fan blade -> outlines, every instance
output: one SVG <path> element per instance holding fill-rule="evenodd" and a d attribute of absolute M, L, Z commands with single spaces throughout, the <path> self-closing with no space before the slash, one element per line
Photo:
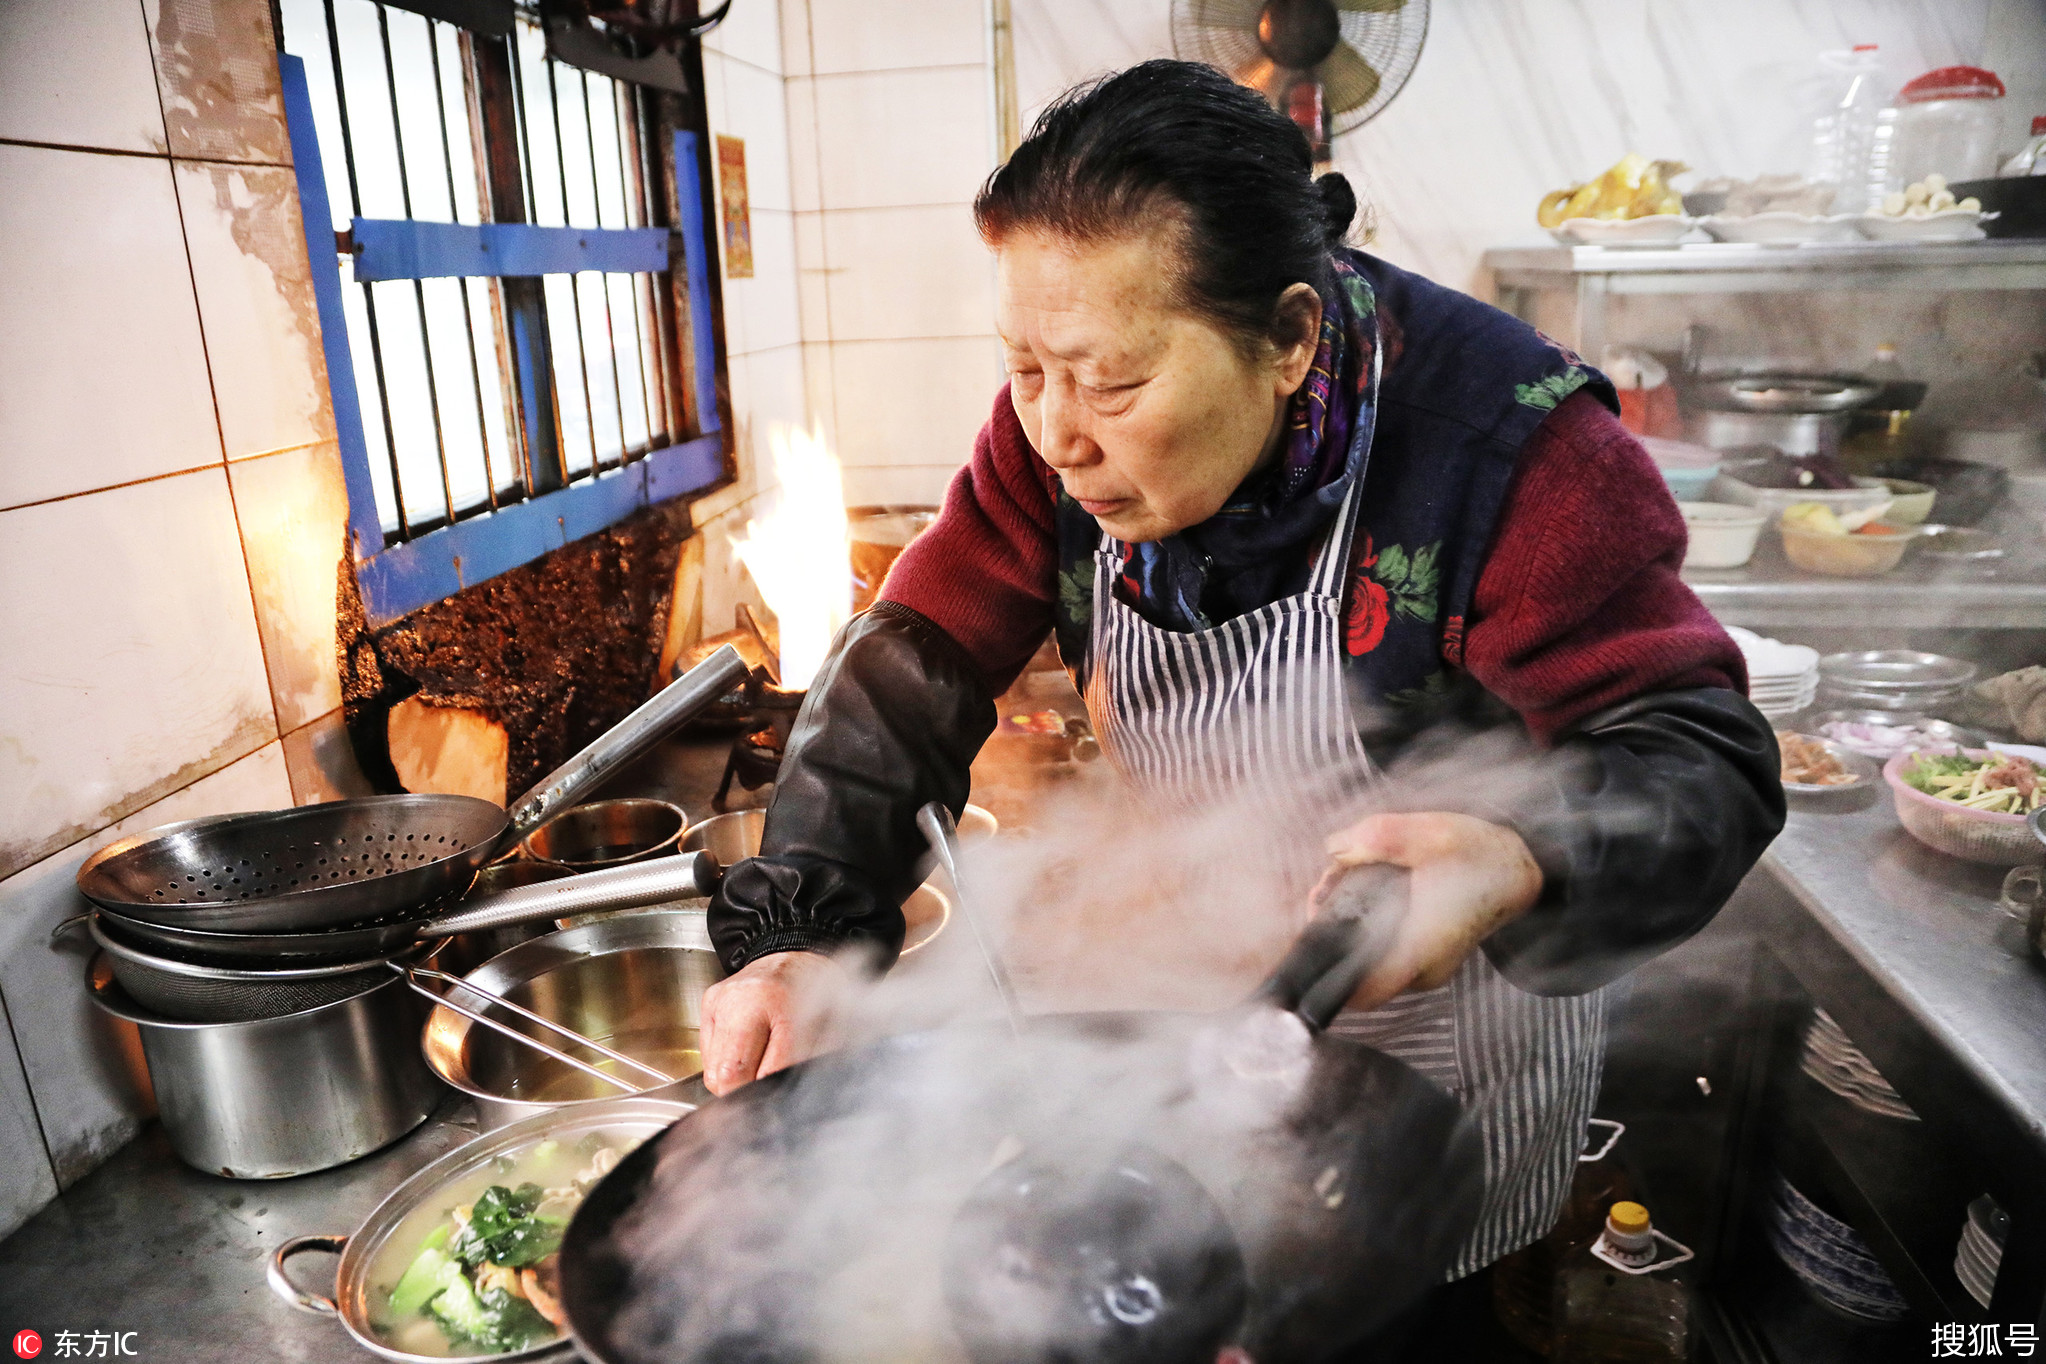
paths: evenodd
<path fill-rule="evenodd" d="M 1249 35 L 1254 42 L 1259 19 L 1262 13 L 1264 0 L 1191 0 L 1187 10 L 1187 21 L 1191 26 L 1222 28 Z"/>
<path fill-rule="evenodd" d="M 1299 79 L 1302 73 L 1264 59 L 1231 75 L 1240 84 L 1258 90 L 1270 102 L 1283 112 L 1286 98 L 1292 87 Z"/>
<path fill-rule="evenodd" d="M 1354 13 L 1377 13 L 1382 14 L 1395 13 L 1406 7 L 1407 0 L 1333 0 L 1334 6 L 1338 11 Z"/>
<path fill-rule="evenodd" d="M 1347 43 L 1342 43 L 1315 70 L 1315 75 L 1322 85 L 1326 104 L 1331 114 L 1343 113 L 1363 106 L 1377 94 L 1381 83 L 1380 74 Z"/>

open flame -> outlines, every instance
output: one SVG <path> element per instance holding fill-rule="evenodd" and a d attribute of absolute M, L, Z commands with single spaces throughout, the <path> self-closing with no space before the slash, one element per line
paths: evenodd
<path fill-rule="evenodd" d="M 840 462 L 820 433 L 776 422 L 767 431 L 774 473 L 778 486 L 766 515 L 750 519 L 742 536 L 734 541 L 736 551 L 778 619 L 781 686 L 794 691 L 809 687 L 835 636 L 851 615 L 851 574 Z"/>

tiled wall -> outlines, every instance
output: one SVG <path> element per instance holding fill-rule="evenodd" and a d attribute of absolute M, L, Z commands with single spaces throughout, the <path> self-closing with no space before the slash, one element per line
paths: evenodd
<path fill-rule="evenodd" d="M 83 856 L 121 834 L 207 813 L 281 806 L 351 790 L 334 653 L 334 596 L 346 507 L 281 109 L 267 0 L 13 0 L 0 6 L 0 403 L 0 704 L 0 992 L 13 1039 L 0 1050 L 0 1233 L 131 1135 L 147 1105 L 119 1036 L 98 1025 L 80 986 L 87 949 L 50 933 L 77 905 L 71 879 Z"/>
<path fill-rule="evenodd" d="M 979 0 L 781 0 L 801 324 L 812 414 L 833 439 L 845 465 L 849 504 L 936 503 L 952 473 L 966 460 L 1003 376 L 993 324 L 992 264 L 973 227 L 968 206 L 995 157 L 986 12 Z"/>
<path fill-rule="evenodd" d="M 692 504 L 692 516 L 705 535 L 704 628 L 708 634 L 731 629 L 735 600 L 759 600 L 732 553 L 731 538 L 761 506 L 759 496 L 773 488 L 768 432 L 776 423 L 805 428 L 811 421 L 800 318 L 781 16 L 774 0 L 735 0 L 728 19 L 704 39 L 705 95 L 711 132 L 741 139 L 745 144 L 754 272 L 752 278 L 723 277 L 726 338 L 739 477 L 734 484 Z M 714 232 L 723 253 L 722 228 Z"/>
<path fill-rule="evenodd" d="M 1728 0 L 1704 6 L 1657 0 L 1611 0 L 1592 6 L 1538 3 L 1534 0 L 1460 0 L 1434 4 L 1425 48 L 1411 81 L 1379 117 L 1337 141 L 1336 162 L 1380 212 L 1375 252 L 1447 284 L 1483 292 L 1479 261 L 1485 248 L 1515 241 L 1543 241 L 1532 215 L 1543 193 L 1594 175 L 1629 150 L 1682 159 L 1708 173 L 1742 175 L 1800 167 L 1807 83 L 1820 50 L 1874 41 L 1900 79 L 1956 61 L 1990 65 L 2004 77 L 2006 139 L 2016 146 L 2033 115 L 2046 113 L 2046 7 L 2037 0 L 1944 0 L 1936 4 L 1900 4 L 1885 0 Z M 1168 0 L 1012 0 L 1020 100 L 1026 118 L 1060 89 L 1084 77 L 1171 52 Z"/>

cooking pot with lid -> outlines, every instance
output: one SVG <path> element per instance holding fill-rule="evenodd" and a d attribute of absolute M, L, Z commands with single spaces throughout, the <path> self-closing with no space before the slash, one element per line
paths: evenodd
<path fill-rule="evenodd" d="M 1766 444 L 1792 456 L 1837 452 L 1852 412 L 1878 396 L 1880 385 L 1854 375 L 1759 372 L 1711 374 L 1694 378 L 1685 385 L 1686 435 L 1716 450 Z"/>

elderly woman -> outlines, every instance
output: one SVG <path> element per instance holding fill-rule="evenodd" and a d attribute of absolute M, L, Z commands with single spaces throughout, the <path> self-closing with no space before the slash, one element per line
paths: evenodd
<path fill-rule="evenodd" d="M 706 1000 L 707 1083 L 720 1093 L 800 1058 L 817 1045 L 791 1002 L 850 943 L 894 959 L 921 844 L 913 814 L 927 800 L 962 808 L 972 759 L 995 725 L 995 698 L 1051 632 L 1111 759 L 1160 801 L 1199 802 L 1239 787 L 1298 792 L 1332 768 L 1362 775 L 1421 729 L 1447 719 L 1515 725 L 1566 761 L 1525 816 L 1452 810 L 1380 815 L 1315 833 L 1339 861 L 1411 868 L 1411 909 L 1392 953 L 1354 998 L 1345 1029 L 1406 1059 L 1459 1095 L 1487 1138 L 1487 1199 L 1457 1272 L 1467 1274 L 1543 1234 L 1558 1215 L 1599 1082 L 1604 1034 L 1598 988 L 1706 923 L 1780 828 L 1784 814 L 1771 727 L 1747 701 L 1741 654 L 1679 579 L 1684 526 L 1654 466 L 1614 417 L 1615 393 L 1603 377 L 1523 322 L 1344 245 L 1356 202 L 1339 174 L 1314 179 L 1307 142 L 1259 97 L 1202 66 L 1158 60 L 1073 91 L 1054 104 L 976 200 L 976 220 L 997 261 L 997 316 L 1010 376 L 935 525 L 900 557 L 875 607 L 848 626 L 816 680 L 786 751 L 760 857 L 733 868 L 711 910 L 712 935 L 731 974 Z"/>

